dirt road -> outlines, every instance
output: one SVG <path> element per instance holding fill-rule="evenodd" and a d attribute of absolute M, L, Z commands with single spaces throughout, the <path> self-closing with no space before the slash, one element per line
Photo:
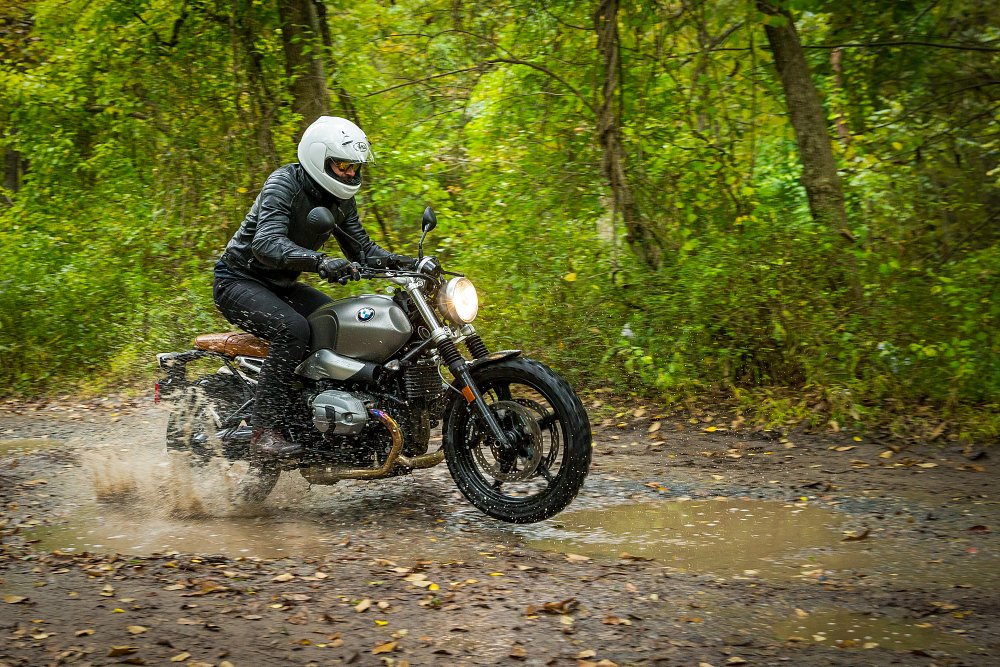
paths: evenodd
<path fill-rule="evenodd" d="M 161 453 L 165 413 L 150 404 L 76 404 L 69 400 L 30 409 L 10 407 L 0 413 L 0 590 L 0 665 L 495 665 L 983 665 L 1000 664 L 998 521 L 996 450 L 900 443 L 841 433 L 787 435 L 742 432 L 712 414 L 668 421 L 645 407 L 609 408 L 591 396 L 596 449 L 593 469 L 583 493 L 565 513 L 535 526 L 507 526 L 483 517 L 462 500 L 443 466 L 406 479 L 311 487 L 289 475 L 259 513 L 239 516 L 228 502 L 233 481 L 219 468 L 191 474 Z"/>

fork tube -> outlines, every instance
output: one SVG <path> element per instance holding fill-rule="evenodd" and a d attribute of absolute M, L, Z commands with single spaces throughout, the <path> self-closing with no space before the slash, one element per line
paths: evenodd
<path fill-rule="evenodd" d="M 454 376 L 463 382 L 472 394 L 471 400 L 464 394 L 470 403 L 474 403 L 493 436 L 504 449 L 510 449 L 513 445 L 482 396 L 472 377 L 465 360 L 458 351 L 453 340 L 450 329 L 440 324 L 433 310 L 428 303 L 421 289 L 421 284 L 415 281 L 406 285 L 406 290 L 423 318 L 431 329 L 431 338 L 437 346 L 445 362 Z"/>

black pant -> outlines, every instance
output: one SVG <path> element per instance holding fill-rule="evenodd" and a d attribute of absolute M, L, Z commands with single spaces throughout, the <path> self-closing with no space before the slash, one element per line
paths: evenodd
<path fill-rule="evenodd" d="M 292 413 L 293 387 L 295 383 L 294 370 L 309 349 L 310 328 L 306 317 L 321 306 L 332 301 L 329 296 L 307 285 L 297 283 L 287 289 L 271 289 L 256 281 L 224 278 L 216 278 L 212 292 L 217 307 L 229 322 L 271 343 L 269 353 L 264 361 L 258 381 L 254 412 L 251 425 L 255 428 L 285 429 L 284 417 Z"/>

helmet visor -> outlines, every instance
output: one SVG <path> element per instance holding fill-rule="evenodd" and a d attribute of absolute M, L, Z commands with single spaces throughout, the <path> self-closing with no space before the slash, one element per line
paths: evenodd
<path fill-rule="evenodd" d="M 333 158 L 327 158 L 325 165 L 325 171 L 331 177 L 349 186 L 356 186 L 361 184 L 362 178 L 362 167 L 364 163 L 340 160 Z"/>

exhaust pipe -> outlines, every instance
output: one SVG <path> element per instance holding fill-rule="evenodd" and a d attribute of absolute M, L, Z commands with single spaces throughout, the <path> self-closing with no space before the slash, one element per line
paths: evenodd
<path fill-rule="evenodd" d="M 378 468 L 354 468 L 335 466 L 314 466 L 300 469 L 300 473 L 310 484 L 325 485 L 333 484 L 343 479 L 364 479 L 368 480 L 388 477 L 400 458 L 407 458 L 400 455 L 403 444 L 403 435 L 396 421 L 384 411 L 377 409 L 369 408 L 368 413 L 384 425 L 390 434 L 391 444 L 389 453 L 384 464 Z"/>

